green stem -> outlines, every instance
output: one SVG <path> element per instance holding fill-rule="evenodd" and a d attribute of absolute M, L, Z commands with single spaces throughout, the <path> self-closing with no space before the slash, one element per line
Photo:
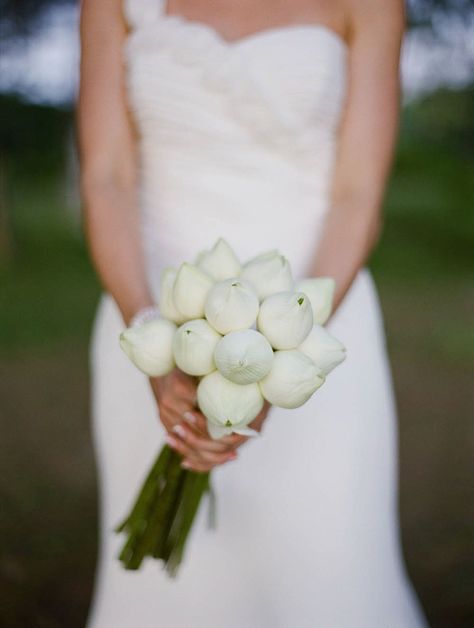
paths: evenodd
<path fill-rule="evenodd" d="M 166 444 L 162 449 L 157 459 L 151 469 L 133 506 L 127 517 L 124 520 L 114 531 L 119 532 L 137 527 L 147 513 L 154 501 L 156 494 L 160 492 L 160 480 L 169 463 L 172 456 L 173 452 Z"/>
<path fill-rule="evenodd" d="M 163 533 L 161 528 L 167 520 L 170 506 L 176 485 L 177 469 L 182 470 L 179 466 L 180 458 L 176 453 L 168 448 L 170 453 L 163 457 L 167 465 L 159 467 L 160 473 L 155 478 L 151 472 L 144 484 L 150 486 L 148 479 L 156 490 L 148 492 L 144 487 L 132 512 L 126 527 L 128 534 L 128 539 L 121 552 L 119 558 L 127 569 L 138 569 L 145 556 L 152 553 L 151 548 L 154 540 Z M 142 494 L 146 492 L 146 500 Z"/>
<path fill-rule="evenodd" d="M 189 473 L 185 483 L 179 511 L 178 511 L 174 526 L 170 532 L 168 543 L 166 568 L 170 576 L 175 576 L 178 568 L 182 560 L 187 539 L 198 511 L 201 500 L 204 493 L 209 487 L 209 473 Z"/>
<path fill-rule="evenodd" d="M 161 558 L 158 551 L 160 546 L 164 544 L 167 537 L 170 525 L 178 502 L 185 471 L 181 466 L 181 457 L 176 454 L 167 470 L 166 477 L 166 484 L 162 494 L 160 495 L 156 510 L 150 518 L 149 525 L 147 530 L 146 549 L 146 554 L 154 557 Z"/>
<path fill-rule="evenodd" d="M 117 532 L 126 531 L 127 538 L 119 557 L 125 568 L 134 570 L 139 569 L 144 558 L 148 556 L 163 560 L 169 575 L 174 576 L 182 559 L 186 542 L 200 504 L 204 492 L 209 489 L 209 473 L 204 474 L 184 470 L 181 466 L 182 457 L 165 445 L 150 471 L 134 505 L 126 519 L 117 528 Z"/>

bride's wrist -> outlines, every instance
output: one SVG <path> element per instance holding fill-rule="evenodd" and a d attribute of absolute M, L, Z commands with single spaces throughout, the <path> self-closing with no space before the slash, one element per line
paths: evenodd
<path fill-rule="evenodd" d="M 157 305 L 149 305 L 140 309 L 130 318 L 129 325 L 131 327 L 138 327 L 144 324 L 156 319 L 160 317 L 159 309 Z"/>

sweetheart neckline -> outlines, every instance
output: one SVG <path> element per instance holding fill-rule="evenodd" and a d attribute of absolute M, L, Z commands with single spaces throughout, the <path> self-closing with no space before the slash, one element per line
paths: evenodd
<path fill-rule="evenodd" d="M 234 40 L 228 40 L 218 31 L 214 27 L 207 23 L 202 21 L 189 19 L 179 14 L 162 13 L 161 20 L 172 22 L 191 28 L 200 29 L 211 35 L 218 44 L 222 47 L 230 50 L 239 48 L 264 38 L 293 32 L 309 30 L 318 33 L 322 33 L 328 36 L 345 50 L 349 50 L 349 45 L 340 34 L 330 27 L 322 23 L 298 23 L 272 27 L 261 29 L 238 38 Z"/>

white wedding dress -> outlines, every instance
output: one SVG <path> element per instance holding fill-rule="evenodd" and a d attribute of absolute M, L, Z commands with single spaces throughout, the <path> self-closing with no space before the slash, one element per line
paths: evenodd
<path fill-rule="evenodd" d="M 425 625 L 404 570 L 400 551 L 397 512 L 396 420 L 378 302 L 370 274 L 365 270 L 359 274 L 328 328 L 347 345 L 348 357 L 309 402 L 297 410 L 272 409 L 261 436 L 241 447 L 239 459 L 212 471 L 217 502 L 217 529 L 208 529 L 207 498 L 201 506 L 177 580 L 170 580 L 157 561 L 147 561 L 138 573 L 124 570 L 116 557 L 124 539 L 112 530 L 127 512 L 165 438 L 146 377 L 133 367 L 119 348 L 118 337 L 124 326 L 112 298 L 104 295 L 97 314 L 92 349 L 94 435 L 100 482 L 101 512 L 101 550 L 89 628 L 417 628 Z M 155 291 L 162 268 L 188 261 L 222 235 L 244 260 L 266 249 L 278 248 L 290 259 L 296 278 L 308 274 L 327 209 L 338 125 L 345 98 L 347 48 L 341 37 L 320 24 L 269 29 L 229 44 L 208 26 L 165 14 L 161 0 L 129 0 L 124 6 L 131 30 L 125 48 L 130 105 L 140 130 L 141 204 L 149 277 Z"/>

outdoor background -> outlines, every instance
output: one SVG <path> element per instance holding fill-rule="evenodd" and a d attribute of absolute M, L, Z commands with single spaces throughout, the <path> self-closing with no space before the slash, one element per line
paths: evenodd
<path fill-rule="evenodd" d="M 77 5 L 67 1 L 0 0 L 2 43 L 0 90 L 1 148 L 0 183 L 0 625 L 10 628 L 83 627 L 91 590 L 96 548 L 96 491 L 88 406 L 88 341 L 100 288 L 88 261 L 81 230 L 74 140 L 73 103 L 77 78 Z M 474 450 L 471 396 L 474 341 L 468 318 L 474 311 L 472 280 L 474 181 L 474 20 L 470 2 L 426 0 L 410 4 L 410 28 L 403 51 L 404 108 L 396 161 L 385 203 L 385 231 L 371 264 L 381 296 L 400 412 L 400 502 L 403 542 L 408 568 L 432 626 L 442 628 L 466 628 L 474 625 L 474 568 L 472 540 L 473 523 L 472 462 Z"/>

